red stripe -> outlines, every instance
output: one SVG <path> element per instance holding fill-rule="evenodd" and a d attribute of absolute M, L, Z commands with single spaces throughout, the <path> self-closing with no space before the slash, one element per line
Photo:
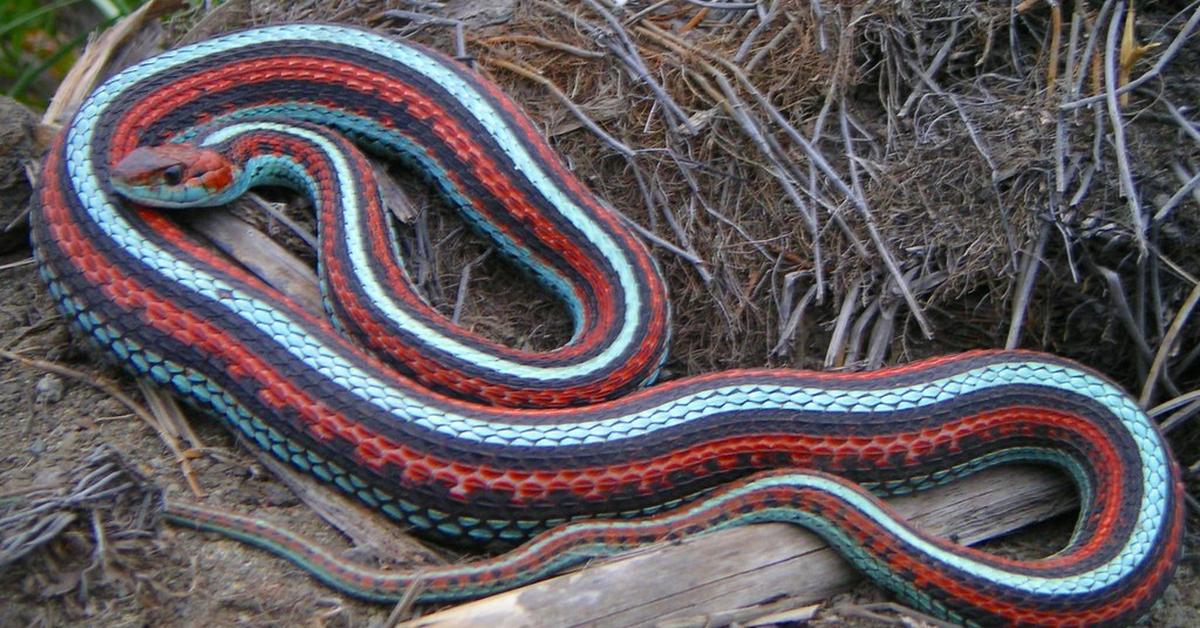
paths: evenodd
<path fill-rule="evenodd" d="M 329 84 L 405 105 L 409 113 L 426 121 L 430 129 L 472 167 L 471 177 L 485 184 L 495 197 L 502 200 L 513 216 L 525 220 L 533 232 L 541 237 L 557 231 L 516 188 L 471 136 L 440 108 L 434 100 L 384 74 L 345 62 L 334 63 L 327 59 L 303 57 L 273 57 L 239 62 L 188 75 L 146 97 L 133 106 L 116 127 L 111 158 L 116 161 L 134 147 L 142 132 L 164 115 L 199 96 L 269 81 L 289 80 Z M 563 252 L 564 258 L 585 280 L 595 285 L 601 285 L 605 278 L 588 260 L 567 250 Z M 605 311 L 610 309 L 609 295 L 601 294 L 601 310 L 590 315 L 597 316 L 603 325 L 611 322 L 604 320 Z M 460 180 L 455 180 L 460 189 L 470 189 Z M 447 172 L 454 179 L 461 175 L 455 172 Z"/>
<path fill-rule="evenodd" d="M 955 572 L 936 569 L 920 557 L 896 550 L 897 540 L 875 520 L 865 516 L 827 493 L 813 490 L 811 502 L 820 506 L 825 516 L 834 520 L 839 528 L 853 532 L 860 544 L 898 574 L 913 574 L 905 578 L 916 588 L 924 590 L 934 587 L 946 593 L 946 597 L 936 596 L 960 602 L 1015 623 L 1035 625 L 1065 625 L 1086 626 L 1119 619 L 1148 603 L 1151 592 L 1165 585 L 1164 579 L 1169 577 L 1178 540 L 1178 518 L 1171 523 L 1175 531 L 1164 536 L 1168 545 L 1155 564 L 1150 566 L 1150 574 L 1118 599 L 1095 605 L 1060 611 L 1038 607 L 1042 600 L 1033 597 L 1024 604 L 999 598 L 989 590 L 976 590 L 956 578 Z M 923 537 L 971 560 L 1004 568 L 1019 567 L 1039 571 L 1052 566 L 1069 567 L 1089 555 L 1095 547 L 1112 542 L 1112 528 L 1098 528 L 1086 546 L 1054 558 L 1029 561 L 1010 560 L 918 532 Z"/>
<path fill-rule="evenodd" d="M 441 139 L 473 167 L 472 174 L 543 242 L 555 249 L 593 290 L 598 309 L 584 311 L 585 332 L 572 344 L 543 357 L 548 361 L 567 360 L 594 350 L 620 322 L 614 319 L 616 286 L 610 286 L 604 272 L 572 246 L 516 187 L 476 141 L 431 99 L 385 75 L 360 66 L 304 57 L 256 59 L 195 73 L 151 95 L 134 105 L 116 127 L 110 157 L 116 161 L 136 145 L 142 132 L 166 113 L 199 96 L 268 80 L 290 79 L 336 84 L 343 87 L 373 93 L 397 103 L 404 103 L 411 114 L 426 120 Z M 579 195 L 631 254 L 649 284 L 648 323 L 640 348 L 624 364 L 607 372 L 606 380 L 575 390 L 529 392 L 529 396 L 559 405 L 598 401 L 646 378 L 656 366 L 662 342 L 649 340 L 666 336 L 665 290 L 645 250 L 615 217 L 601 206 L 553 158 L 548 162 L 555 173 L 567 177 L 568 187 Z M 493 402 L 512 404 L 521 391 L 499 383 L 463 382 L 464 390 L 476 388 Z M 514 350 L 465 332 L 469 342 L 486 345 L 491 351 L 523 360 L 531 354 Z M 543 159 L 552 153 L 523 119 L 518 121 Z M 453 368 L 441 366 L 429 380 L 454 382 Z M 455 171 L 447 170 L 448 174 L 463 191 L 468 189 Z M 403 285 L 397 269 L 391 267 L 389 280 Z M 415 369 L 431 363 L 425 358 L 414 363 Z M 410 349 L 397 352 L 407 359 L 414 355 Z M 387 250 L 386 245 L 376 241 L 377 250 Z M 510 101 L 503 102 L 509 108 L 516 108 Z M 421 301 L 405 298 L 413 305 Z M 503 230 L 512 239 L 513 231 Z"/>
<path fill-rule="evenodd" d="M 231 375 L 260 382 L 259 398 L 279 411 L 290 411 L 301 417 L 311 434 L 324 441 L 336 437 L 352 444 L 363 466 L 381 471 L 389 467 L 415 486 L 435 482 L 446 487 L 454 498 L 464 501 L 479 491 L 508 492 L 514 505 L 541 502 L 560 492 L 570 492 L 587 501 L 603 502 L 610 495 L 631 490 L 638 494 L 650 494 L 670 487 L 669 477 L 680 471 L 699 478 L 710 474 L 703 465 L 714 460 L 722 469 L 738 466 L 740 454 L 792 453 L 792 466 L 812 468 L 817 457 L 826 468 L 844 467 L 854 458 L 868 461 L 898 451 L 890 446 L 917 453 L 944 447 L 955 448 L 958 440 L 983 428 L 992 428 L 1002 415 L 982 415 L 948 423 L 917 435 L 892 435 L 861 441 L 839 436 L 760 435 L 719 439 L 643 461 L 600 467 L 529 472 L 468 465 L 435 457 L 392 441 L 339 414 L 278 374 L 274 369 L 219 328 L 154 293 L 133 278 L 121 276 L 69 220 L 58 185 L 48 185 L 45 212 L 56 241 L 73 259 L 89 282 L 100 287 L 105 296 L 153 326 L 184 343 L 194 344 L 227 364 Z M 155 212 L 144 212 L 150 221 L 166 220 Z M 1041 409 L 1036 416 L 1052 416 Z M 1061 427 L 1065 420 L 1047 424 Z M 1102 447 L 1107 441 L 1093 438 Z M 159 225 L 166 230 L 175 226 Z"/>

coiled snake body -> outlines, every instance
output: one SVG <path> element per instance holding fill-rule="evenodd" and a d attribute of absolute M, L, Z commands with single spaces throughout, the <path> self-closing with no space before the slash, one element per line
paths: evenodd
<path fill-rule="evenodd" d="M 1180 552 L 1183 524 L 1179 472 L 1157 428 L 1129 397 L 1102 377 L 1061 359 L 1024 352 L 975 352 L 860 375 L 777 370 L 723 372 L 637 389 L 654 378 L 666 348 L 669 312 L 662 281 L 644 247 L 568 172 L 515 105 L 482 77 L 437 53 L 354 29 L 325 25 L 288 25 L 242 31 L 168 52 L 118 73 L 90 96 L 47 157 L 32 233 L 42 274 L 72 325 L 128 367 L 218 415 L 270 452 L 431 537 L 467 544 L 516 543 L 558 523 L 570 522 L 497 559 L 423 573 L 425 599 L 472 598 L 538 578 L 585 558 L 699 529 L 779 519 L 811 527 L 871 577 L 918 607 L 953 620 L 986 623 L 1121 623 L 1141 615 L 1168 583 Z M 541 355 L 509 349 L 457 329 L 425 305 L 406 281 L 362 155 L 339 134 L 366 148 L 415 162 L 502 251 L 570 305 L 576 332 L 568 346 Z M 1016 562 L 914 531 L 867 491 L 898 493 L 920 490 L 996 464 L 1023 461 L 1058 466 L 1077 482 L 1083 500 L 1078 526 L 1067 549 L 1047 559 Z M 337 325 L 319 319 L 192 239 L 160 210 L 128 206 L 118 195 L 159 194 L 165 205 L 186 205 L 199 187 L 222 199 L 241 191 L 227 186 L 242 172 L 310 193 L 321 213 L 321 275 Z M 172 518 L 242 537 L 286 555 L 342 589 L 373 599 L 398 599 L 413 578 L 365 571 L 346 573 L 323 556 L 303 552 L 283 534 L 176 506 Z M 134 148 L 181 141 L 192 160 L 172 161 L 172 149 L 136 153 Z"/>

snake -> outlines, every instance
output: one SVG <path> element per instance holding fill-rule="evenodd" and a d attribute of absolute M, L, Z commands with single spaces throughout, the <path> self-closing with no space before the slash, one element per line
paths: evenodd
<path fill-rule="evenodd" d="M 528 583 L 584 561 L 664 539 L 764 521 L 792 522 L 816 532 L 864 574 L 919 610 L 966 624 L 1125 624 L 1143 615 L 1165 589 L 1180 558 L 1184 526 L 1181 472 L 1155 422 L 1116 383 L 1067 359 L 1026 351 L 976 350 L 863 373 L 762 369 L 724 371 L 657 382 L 671 331 L 666 285 L 652 256 L 616 212 L 575 177 L 517 104 L 478 72 L 434 50 L 349 26 L 288 23 L 234 32 L 164 52 L 115 74 L 89 95 L 45 156 L 30 233 L 41 277 L 72 329 L 129 372 L 154 381 L 283 460 L 429 539 L 470 547 L 509 550 L 477 561 L 404 575 L 347 565 L 256 519 L 175 503 L 166 514 L 175 523 L 228 534 L 287 557 L 330 585 L 367 600 L 396 600 L 419 579 L 419 601 L 440 602 L 474 598 Z M 365 155 L 382 155 L 415 168 L 514 265 L 566 305 L 574 331 L 563 347 L 543 352 L 512 349 L 450 323 L 414 287 Z M 994 555 L 916 529 L 880 498 L 917 492 L 990 468 L 1016 462 L 1054 467 L 1075 482 L 1082 505 L 1068 546 L 1048 558 L 1021 560 Z M 255 185 L 285 186 L 310 197 L 319 219 L 318 264 L 327 313 L 314 313 L 212 249 L 172 217 L 197 203 L 228 201 Z"/>

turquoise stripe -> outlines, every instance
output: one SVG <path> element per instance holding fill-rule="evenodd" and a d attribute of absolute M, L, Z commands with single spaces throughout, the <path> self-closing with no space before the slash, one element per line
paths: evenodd
<path fill-rule="evenodd" d="M 531 273 L 537 281 L 567 304 L 578 334 L 582 320 L 583 306 L 569 282 L 552 268 L 538 263 L 527 249 L 521 246 L 481 217 L 440 166 L 426 155 L 423 150 L 399 134 L 369 118 L 330 108 L 309 104 L 288 104 L 244 108 L 221 117 L 219 121 L 228 122 L 251 118 L 278 118 L 316 123 L 338 130 L 377 151 L 393 158 L 418 164 L 420 172 L 432 178 L 442 192 L 463 214 L 472 227 L 484 233 L 499 246 L 501 251 Z M 187 141 L 202 129 L 192 129 L 178 136 L 178 141 Z M 390 311 L 394 306 L 389 302 L 383 311 Z M 211 139 L 206 139 L 206 144 L 212 144 Z"/>
<path fill-rule="evenodd" d="M 764 477 L 705 499 L 700 507 L 709 511 L 719 511 L 748 493 L 779 487 L 792 487 L 818 490 L 833 495 L 923 554 L 930 560 L 979 578 L 988 580 L 1016 591 L 1038 596 L 1085 596 L 1122 579 L 1150 554 L 1158 533 L 1152 522 L 1147 531 L 1139 517 L 1139 531 L 1114 559 L 1091 570 L 1068 576 L 1049 577 L 1010 572 L 959 556 L 925 540 L 879 506 L 868 495 L 822 475 L 797 473 Z M 729 522 L 711 529 L 768 521 L 792 522 L 813 529 L 837 545 L 843 551 L 857 546 L 842 532 L 830 527 L 819 517 L 789 509 L 770 509 L 736 517 Z M 571 523 L 570 535 L 602 537 L 607 530 L 616 528 L 633 536 L 643 529 L 651 529 L 683 520 L 695 509 L 687 508 L 658 518 L 614 521 L 584 521 Z M 869 572 L 894 590 L 919 597 L 935 611 L 939 605 L 881 567 L 870 554 L 855 550 L 847 556 L 860 568 Z M 543 535 L 515 551 L 501 556 L 488 566 L 500 568 L 515 566 L 524 556 L 541 554 L 556 542 L 557 535 Z M 437 575 L 468 576 L 478 571 L 478 566 L 449 567 Z"/>
<path fill-rule="evenodd" d="M 1018 361 L 981 367 L 933 382 L 885 390 L 840 390 L 764 385 L 725 386 L 673 399 L 656 408 L 607 419 L 554 426 L 504 425 L 431 407 L 340 357 L 341 348 L 322 345 L 284 313 L 235 289 L 217 277 L 205 275 L 139 237 L 103 195 L 88 151 L 96 129 L 89 123 L 123 90 L 163 69 L 190 62 L 209 53 L 276 38 L 350 39 L 370 50 L 397 57 L 431 75 L 476 112 L 513 159 L 548 197 L 567 210 L 567 217 L 574 222 L 578 211 L 518 145 L 507 140 L 503 119 L 486 109 L 486 102 L 433 60 L 364 33 L 321 26 L 291 26 L 241 33 L 166 54 L 118 75 L 87 100 L 68 136 L 72 182 L 96 224 L 116 242 L 153 269 L 178 280 L 261 328 L 295 357 L 327 373 L 332 381 L 402 421 L 409 421 L 445 435 L 478 442 L 543 447 L 633 439 L 663 428 L 686 424 L 717 413 L 774 409 L 810 412 L 840 411 L 860 414 L 866 422 L 876 413 L 930 406 L 957 395 L 1020 383 L 1090 397 L 1108 409 L 1132 437 L 1141 459 L 1142 498 L 1131 540 L 1115 559 L 1080 577 L 1042 578 L 1015 575 L 950 554 L 915 537 L 864 498 L 834 483 L 825 487 L 883 523 L 898 536 L 942 562 L 982 578 L 1041 595 L 1084 595 L 1126 575 L 1145 559 L 1159 534 L 1158 524 L 1166 519 L 1170 476 L 1164 448 L 1152 424 L 1129 398 L 1111 385 L 1084 372 L 1058 365 Z M 585 220 L 576 226 L 596 243 L 597 248 L 619 258 L 619 251 L 605 233 L 596 233 L 596 225 Z M 627 264 L 616 265 L 622 286 L 631 295 L 626 315 L 636 316 L 640 306 Z M 631 340 L 625 336 L 615 346 L 627 346 Z M 637 327 L 627 321 L 622 334 Z"/>
<path fill-rule="evenodd" d="M 455 73 L 419 51 L 364 32 L 319 25 L 288 25 L 254 31 L 252 41 L 242 32 L 170 51 L 117 74 L 93 94 L 80 110 L 78 120 L 93 121 L 120 92 L 156 74 L 218 52 L 276 38 L 293 38 L 354 43 L 377 54 L 403 62 L 428 76 L 464 102 L 469 110 L 483 123 L 517 167 L 563 214 L 611 262 L 626 300 L 623 324 L 616 338 L 604 351 L 586 363 L 564 367 L 537 367 L 512 364 L 500 365 L 496 358 L 480 355 L 482 365 L 508 370 L 525 379 L 563 379 L 587 370 L 603 369 L 618 359 L 638 340 L 634 336 L 640 316 L 641 296 L 629 260 L 600 225 L 571 199 L 525 150 L 500 114 Z M 128 250 L 136 243 L 146 263 L 159 270 L 178 266 L 181 261 L 137 238 L 132 229 L 104 200 L 90 209 L 97 222 Z M 81 172 L 73 173 L 81 197 L 92 199 L 101 188 L 92 165 L 88 160 L 78 160 L 87 163 Z M 84 156 L 95 132 L 91 125 L 76 124 L 68 137 L 68 150 Z M 193 289 L 221 281 L 215 277 L 197 277 L 193 284 L 185 275 L 181 281 Z M 356 271 L 371 271 L 372 265 L 361 252 L 353 260 Z M 368 291 L 373 301 L 384 310 L 387 299 L 382 292 Z M 455 347 L 448 340 L 443 346 L 456 353 L 473 351 L 465 346 Z M 359 238 L 352 221 L 347 237 Z M 250 304 L 247 309 L 258 310 L 262 304 Z M 241 300 L 251 300 L 240 294 Z"/>

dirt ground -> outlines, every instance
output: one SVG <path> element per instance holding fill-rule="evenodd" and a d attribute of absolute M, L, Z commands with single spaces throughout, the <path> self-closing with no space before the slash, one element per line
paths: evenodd
<path fill-rule="evenodd" d="M 15 228 L 0 235 L 0 350 L 74 370 L 79 376 L 52 373 L 28 362 L 0 357 L 0 512 L 37 491 L 73 485 L 87 472 L 118 459 L 130 467 L 120 478 L 145 478 L 110 508 L 85 510 L 51 542 L 0 573 L 0 626 L 114 625 L 298 625 L 364 626 L 384 623 L 392 608 L 357 601 L 324 588 L 288 563 L 228 539 L 157 524 L 150 515 L 158 489 L 170 495 L 191 495 L 177 459 L 154 431 L 111 394 L 93 385 L 106 382 L 135 400 L 142 398 L 135 381 L 97 359 L 70 337 L 30 259 L 20 215 L 28 206 L 29 190 L 22 169 L 38 152 L 28 119 L 0 111 L 0 141 L 8 151 L 0 175 L 0 227 L 12 223 Z M 735 313 L 736 331 L 711 322 L 731 318 L 724 296 L 697 285 L 692 268 L 676 257 L 655 249 L 671 280 L 677 324 L 683 326 L 665 370 L 669 378 L 724 368 L 820 362 L 810 349 L 827 336 L 835 310 L 814 326 L 813 336 L 799 335 L 796 354 L 777 355 L 766 340 L 782 328 L 765 294 Z M 250 511 L 339 549 L 350 547 L 210 417 L 190 416 L 201 446 L 189 450 L 189 461 L 208 505 Z M 473 267 L 462 322 L 510 345 L 546 347 L 562 341 L 569 330 L 563 310 L 492 255 Z M 984 285 L 962 288 L 929 308 L 938 336 L 933 342 L 921 340 L 911 321 L 901 323 L 887 361 L 905 360 L 1002 340 L 997 312 L 1010 296 L 1011 283 L 995 280 L 996 296 Z M 1127 351 L 1128 344 L 1111 340 L 1115 322 L 1082 322 L 1076 327 L 1055 327 L 1077 303 L 1056 304 L 1056 293 L 1042 284 L 1033 311 L 1042 317 L 1028 346 L 1053 349 L 1102 369 L 1109 365 L 1088 358 Z M 425 287 L 440 307 L 452 308 L 464 266 L 488 249 L 452 215 L 436 207 L 428 214 L 429 239 L 445 249 Z M 1145 622 L 1154 626 L 1200 626 L 1200 587 L 1194 535 L 1190 535 L 1185 557 L 1173 584 Z M 597 142 L 566 133 L 554 142 L 589 185 L 618 197 L 628 181 L 611 175 L 622 167 L 593 157 Z M 871 586 L 826 602 L 813 625 L 912 625 L 907 617 L 864 618 L 862 609 L 887 598 Z M 1024 556 L 1045 555 L 1060 546 L 1070 529 L 1066 517 L 988 544 L 993 551 Z M 417 565 L 451 558 L 443 550 L 415 548 L 410 557 Z M 1106 371 L 1128 385 L 1132 370 L 1120 366 Z M 1190 453 L 1196 439 L 1177 437 L 1174 445 Z M 1057 282 L 1071 273 L 1064 265 L 1048 272 Z M 901 203 L 903 190 L 876 191 Z M 628 213 L 646 225 L 654 219 L 634 209 Z M 1154 150 L 1154 135 L 1134 139 Z M 1082 343 L 1078 338 L 1094 331 L 1100 340 Z M 696 249 L 707 256 L 708 244 L 699 237 Z M 540 122 L 547 113 L 533 105 L 533 114 Z M 1060 263 L 1069 253 L 1047 253 Z M 546 129 L 563 121 L 545 121 Z"/>

